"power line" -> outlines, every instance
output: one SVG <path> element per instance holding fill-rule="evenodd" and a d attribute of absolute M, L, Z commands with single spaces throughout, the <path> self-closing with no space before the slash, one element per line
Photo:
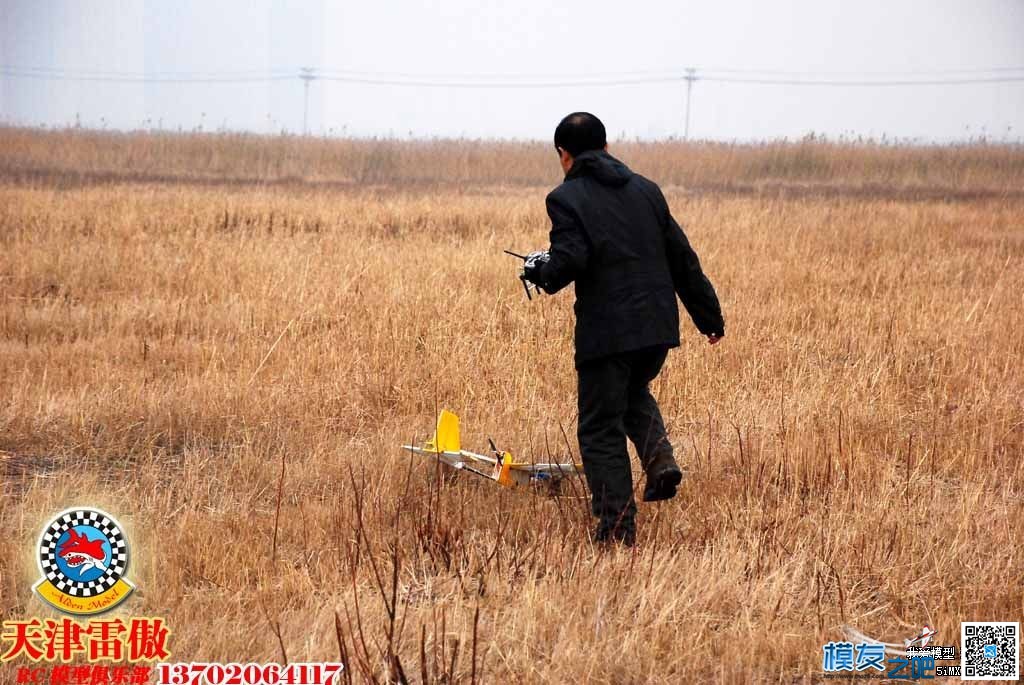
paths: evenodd
<path fill-rule="evenodd" d="M 428 87 L 509 89 L 526 88 L 545 88 L 634 85 L 682 81 L 683 77 L 679 75 L 656 77 L 611 78 L 580 80 L 538 81 L 490 81 L 434 79 L 395 78 L 390 76 L 324 76 L 317 76 L 323 80 L 359 84 Z"/>
<path fill-rule="evenodd" d="M 585 81 L 643 76 L 680 77 L 690 68 L 705 74 L 733 74 L 756 76 L 777 76 L 795 79 L 820 78 L 845 79 L 861 79 L 874 77 L 917 76 L 937 78 L 956 75 L 1024 72 L 1024 66 L 1007 66 L 961 69 L 858 71 L 802 71 L 700 66 L 675 66 L 666 68 L 605 72 L 593 74 L 538 72 L 502 73 L 439 73 L 385 72 L 345 69 L 319 68 L 312 69 L 323 76 L 426 80 L 506 80 L 522 79 L 540 81 L 553 80 Z M 97 76 L 124 78 L 228 78 L 296 74 L 306 68 L 292 66 L 260 69 L 217 71 L 179 71 L 175 70 L 119 71 L 11 65 L 0 65 L 0 70 L 52 75 L 64 77 Z"/>
<path fill-rule="evenodd" d="M 150 77 L 180 77 L 184 78 L 201 77 L 218 77 L 229 78 L 241 76 L 276 74 L 296 74 L 297 68 L 293 67 L 280 67 L 242 70 L 210 71 L 149 70 L 143 71 L 115 71 L 107 70 L 9 65 L 0 65 L 0 70 L 7 70 L 45 74 L 56 74 L 66 76 L 100 76 L 149 78 Z"/>
<path fill-rule="evenodd" d="M 153 84 L 158 83 L 211 83 L 234 84 L 294 80 L 295 75 L 264 76 L 225 78 L 199 78 L 195 77 L 183 78 L 141 78 L 90 76 L 70 76 L 27 74 L 0 70 L 1 75 L 19 78 L 26 78 L 34 80 L 50 80 L 88 82 L 129 83 Z"/>
<path fill-rule="evenodd" d="M 928 70 L 895 70 L 873 71 L 809 71 L 799 72 L 784 70 L 721 68 L 715 68 L 707 67 L 700 70 L 704 72 L 734 74 L 758 74 L 793 77 L 854 78 L 885 76 L 914 76 L 937 77 L 947 75 L 980 74 L 1014 72 L 1024 72 L 1024 66 L 1004 66 L 1003 67 L 973 68 L 967 69 L 959 68 Z"/>
<path fill-rule="evenodd" d="M 478 88 L 539 88 L 627 85 L 649 83 L 661 83 L 681 80 L 681 76 L 619 78 L 615 79 L 603 78 L 569 81 L 480 81 L 401 78 L 388 75 L 363 76 L 357 75 L 327 75 L 312 69 L 305 69 L 286 74 L 267 73 L 250 76 L 197 76 L 151 77 L 135 75 L 109 75 L 44 72 L 28 72 L 0 67 L 0 75 L 40 80 L 55 80 L 134 83 L 238 83 L 276 81 L 299 79 L 307 81 L 312 79 L 360 84 L 429 87 Z"/>
<path fill-rule="evenodd" d="M 516 73 L 487 74 L 443 73 L 380 72 L 331 68 L 317 69 L 319 73 L 328 76 L 398 79 L 456 80 L 485 80 L 489 79 L 506 80 L 517 79 L 550 80 L 587 80 L 610 78 L 614 79 L 638 76 L 661 76 L 669 78 L 680 78 L 689 69 L 708 74 L 772 75 L 793 78 L 846 78 L 859 79 L 883 76 L 916 76 L 941 77 L 947 75 L 982 74 L 1016 72 L 1024 72 L 1024 66 L 965 69 L 953 69 L 906 71 L 893 70 L 879 71 L 803 71 L 705 67 L 690 66 L 626 71 L 604 72 L 596 74 Z"/>
<path fill-rule="evenodd" d="M 247 83 L 292 80 L 296 78 L 295 73 L 265 73 L 248 76 L 228 76 L 222 75 L 200 76 L 196 75 L 174 76 L 152 76 L 125 74 L 79 74 L 36 71 L 32 72 L 0 67 L 0 75 L 37 80 L 48 80 L 94 82 L 131 83 Z"/>
<path fill-rule="evenodd" d="M 417 78 L 397 78 L 391 75 L 368 76 L 356 75 L 328 75 L 320 74 L 316 77 L 321 80 L 359 84 L 422 87 L 473 88 L 543 88 L 635 85 L 701 80 L 711 82 L 803 86 L 883 86 L 954 85 L 1024 82 L 1024 75 L 969 78 L 962 78 L 902 80 L 887 79 L 865 80 L 756 78 L 700 75 L 694 70 L 686 70 L 685 74 L 643 77 L 600 78 L 550 81 L 489 81 Z"/>
<path fill-rule="evenodd" d="M 300 80 L 303 84 L 303 133 L 307 135 L 310 82 L 317 80 L 376 86 L 471 89 L 527 89 L 607 87 L 686 82 L 684 139 L 689 139 L 691 106 L 694 84 L 698 81 L 728 84 L 810 87 L 898 87 L 973 85 L 1024 82 L 1024 67 L 1004 67 L 912 72 L 876 72 L 890 78 L 871 78 L 870 73 L 846 74 L 841 78 L 821 76 L 830 72 L 795 72 L 725 68 L 717 69 L 689 67 L 679 70 L 652 70 L 568 76 L 514 74 L 494 75 L 423 74 L 326 70 L 308 67 L 293 69 L 281 68 L 235 72 L 138 72 L 82 71 L 54 68 L 0 65 L 0 75 L 26 79 L 150 84 L 177 83 L 235 84 Z M 919 78 L 905 78 L 909 74 L 916 74 Z M 901 73 L 904 78 L 892 78 Z"/>
<path fill-rule="evenodd" d="M 836 80 L 814 79 L 767 79 L 736 77 L 701 77 L 701 80 L 724 83 L 760 84 L 765 85 L 820 86 L 878 87 L 897 86 L 959 85 L 1024 82 L 1024 74 L 1014 76 L 967 78 L 931 79 L 901 80 Z"/>
<path fill-rule="evenodd" d="M 1004 67 L 924 72 L 916 72 L 924 78 L 824 78 L 819 76 L 830 72 L 792 72 L 764 70 L 686 68 L 679 70 L 654 70 L 606 73 L 583 76 L 545 76 L 521 74 L 489 75 L 425 74 L 323 70 L 310 68 L 231 72 L 93 72 L 34 67 L 0 66 L 0 74 L 28 79 L 142 83 L 239 83 L 281 81 L 298 78 L 307 83 L 312 79 L 358 84 L 421 87 L 474 88 L 551 88 L 636 85 L 686 81 L 690 89 L 695 80 L 726 83 L 797 86 L 873 87 L 1007 83 L 1024 81 L 1024 67 Z M 779 78 L 763 77 L 756 74 L 775 75 Z M 914 72 L 890 72 L 894 74 L 909 74 Z M 971 78 L 966 74 L 979 74 Z M 988 76 L 982 74 L 1006 74 Z"/>
<path fill-rule="evenodd" d="M 380 85 L 467 88 L 527 88 L 613 86 L 686 81 L 690 89 L 694 80 L 704 80 L 712 82 L 807 86 L 890 86 L 981 84 L 1024 81 L 1024 67 L 1003 67 L 941 71 L 901 72 L 888 72 L 892 75 L 904 76 L 916 73 L 929 78 L 865 78 L 865 74 L 858 75 L 847 72 L 803 72 L 732 69 L 700 69 L 691 67 L 675 70 L 653 70 L 599 74 L 590 76 L 485 75 L 423 74 L 322 70 L 317 71 L 323 80 Z M 1010 74 L 1005 76 L 982 76 L 965 79 L 964 74 Z M 781 78 L 764 78 L 756 74 L 777 75 Z M 750 74 L 751 76 L 721 76 L 717 74 Z M 873 72 L 883 76 L 887 72 Z M 822 78 L 831 73 L 833 78 Z M 519 78 L 532 80 L 509 80 Z M 835 78 L 841 74 L 846 78 Z M 938 77 L 948 73 L 946 78 Z"/>

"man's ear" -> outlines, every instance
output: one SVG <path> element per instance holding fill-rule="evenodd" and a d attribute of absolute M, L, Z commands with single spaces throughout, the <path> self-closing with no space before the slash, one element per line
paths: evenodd
<path fill-rule="evenodd" d="M 608 144 L 606 143 L 603 148 L 603 151 L 607 152 L 608 150 Z"/>

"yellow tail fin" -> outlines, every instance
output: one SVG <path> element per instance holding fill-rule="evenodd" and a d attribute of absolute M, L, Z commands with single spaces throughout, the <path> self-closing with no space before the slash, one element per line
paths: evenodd
<path fill-rule="evenodd" d="M 426 449 L 439 452 L 457 452 L 461 451 L 459 421 L 458 416 L 444 408 L 439 415 L 434 436 L 426 445 Z"/>
<path fill-rule="evenodd" d="M 503 451 L 501 460 L 497 462 L 495 469 L 495 474 L 494 479 L 501 485 L 508 487 L 514 486 L 517 484 L 511 475 L 510 468 L 513 463 L 513 459 L 511 454 Z"/>

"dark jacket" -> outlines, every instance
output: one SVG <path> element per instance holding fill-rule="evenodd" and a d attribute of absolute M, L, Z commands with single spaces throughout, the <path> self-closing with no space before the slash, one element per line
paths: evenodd
<path fill-rule="evenodd" d="M 536 278 L 543 289 L 551 295 L 575 281 L 576 363 L 651 346 L 679 346 L 677 294 L 701 334 L 724 335 L 724 323 L 717 297 L 683 231 L 673 218 L 663 194 L 655 183 L 632 171 L 605 151 L 588 151 L 577 156 L 563 183 L 546 196 L 546 206 L 552 222 L 549 261 L 541 266 Z"/>

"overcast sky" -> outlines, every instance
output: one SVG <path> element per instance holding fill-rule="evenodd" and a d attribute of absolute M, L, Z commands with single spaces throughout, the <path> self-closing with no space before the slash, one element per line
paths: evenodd
<path fill-rule="evenodd" d="M 1024 77 L 1024 0 L 838 0 L 587 2 L 576 0 L 379 0 L 358 3 L 321 0 L 0 0 L 1 117 L 5 123 L 178 129 L 240 129 L 265 132 L 302 130 L 304 94 L 297 68 L 307 65 L 324 72 L 363 72 L 377 80 L 425 80 L 444 85 L 363 84 L 319 79 L 309 83 L 310 132 L 357 135 L 508 137 L 548 139 L 559 117 L 573 110 L 590 110 L 602 118 L 613 136 L 657 138 L 683 135 L 686 85 L 682 80 L 639 84 L 509 88 L 507 84 L 637 77 L 636 71 L 681 74 L 690 65 L 709 77 L 713 70 L 777 71 L 785 74 L 717 72 L 718 76 L 777 79 L 874 80 Z M 800 137 L 809 132 L 946 141 L 983 135 L 996 140 L 1024 140 L 1024 81 L 959 85 L 879 86 L 774 85 L 697 80 L 692 91 L 690 137 L 730 140 Z M 120 82 L 15 76 L 10 68 L 48 68 L 46 75 L 101 77 L 146 76 L 150 82 Z M 233 83 L 153 82 L 171 76 L 223 78 L 226 73 L 242 79 L 276 75 L 283 80 Z M 1020 67 L 1020 71 L 979 74 L 952 71 Z M 504 83 L 503 87 L 452 87 L 452 83 Z"/>

